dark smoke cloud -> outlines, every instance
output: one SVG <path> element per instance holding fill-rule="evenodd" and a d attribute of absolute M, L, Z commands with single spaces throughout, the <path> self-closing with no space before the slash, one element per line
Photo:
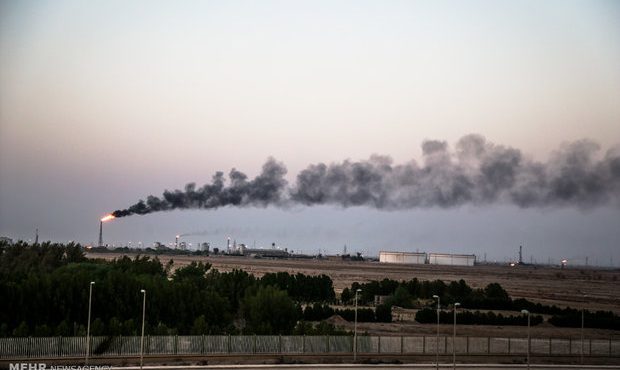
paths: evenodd
<path fill-rule="evenodd" d="M 284 165 L 271 158 L 263 165 L 261 174 L 251 181 L 242 172 L 232 169 L 229 174 L 229 184 L 225 186 L 225 179 L 222 172 L 218 172 L 214 175 L 211 183 L 197 189 L 194 183 L 187 184 L 184 191 L 179 190 L 171 191 L 166 190 L 161 198 L 151 195 L 147 197 L 146 201 L 142 200 L 126 209 L 112 212 L 115 217 L 122 217 L 135 214 L 142 215 L 154 212 L 178 209 L 211 209 L 226 206 L 261 206 L 276 205 L 280 203 L 287 183 L 284 177 L 287 171 Z"/>
<path fill-rule="evenodd" d="M 596 143 L 584 140 L 565 145 L 553 153 L 550 159 L 544 163 L 528 159 L 518 149 L 492 144 L 480 135 L 468 135 L 458 141 L 453 152 L 444 141 L 425 141 L 422 146 L 423 157 L 421 165 L 414 161 L 394 166 L 390 157 L 374 155 L 368 160 L 326 164 L 322 163 L 311 165 L 298 174 L 295 184 L 288 188 L 284 177 L 286 170 L 282 164 L 270 158 L 264 166 L 262 173 L 250 182 L 243 173 L 232 169 L 227 186 L 222 172 L 215 173 L 212 183 L 196 190 L 195 184 L 188 184 L 184 191 L 164 192 L 162 198 L 150 196 L 127 209 L 113 212 L 116 217 L 183 208 L 215 208 L 225 206 L 258 206 L 298 204 L 311 205 L 365 206 L 389 210 L 429 207 L 451 208 L 467 204 L 484 205 L 499 203 L 512 204 L 521 207 L 575 206 L 581 208 L 588 208 L 607 204 L 616 206 L 620 205 L 620 149 L 610 149 L 603 156 L 597 155 L 600 149 Z"/>

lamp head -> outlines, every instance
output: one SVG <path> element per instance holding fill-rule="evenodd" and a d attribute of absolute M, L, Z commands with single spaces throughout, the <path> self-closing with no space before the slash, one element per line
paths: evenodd
<path fill-rule="evenodd" d="M 357 289 L 356 292 L 359 293 L 363 291 L 361 289 Z"/>
<path fill-rule="evenodd" d="M 524 309 L 520 311 L 522 312 L 520 313 L 524 314 L 528 314 L 531 313 L 527 310 Z"/>
<path fill-rule="evenodd" d="M 455 305 L 453 306 L 457 307 L 461 305 L 459 302 L 457 302 L 453 304 Z"/>
<path fill-rule="evenodd" d="M 140 292 L 144 294 L 146 293 L 145 289 L 141 289 Z"/>
<path fill-rule="evenodd" d="M 96 282 L 92 281 L 91 280 L 90 285 L 94 285 L 95 283 Z"/>
<path fill-rule="evenodd" d="M 438 295 L 434 295 L 432 296 L 434 299 L 438 299 L 440 297 Z"/>

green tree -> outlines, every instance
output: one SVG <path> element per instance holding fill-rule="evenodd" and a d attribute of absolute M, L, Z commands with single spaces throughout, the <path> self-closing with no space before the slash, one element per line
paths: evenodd
<path fill-rule="evenodd" d="M 386 303 L 391 306 L 393 305 L 405 308 L 411 308 L 413 307 L 412 303 L 412 299 L 411 295 L 407 289 L 404 285 L 399 285 L 394 292 L 394 294 L 388 298 Z"/>
<path fill-rule="evenodd" d="M 60 322 L 56 328 L 56 330 L 55 334 L 58 336 L 69 336 L 71 335 L 71 331 L 69 326 L 66 320 L 64 320 Z"/>
<path fill-rule="evenodd" d="M 91 329 L 90 331 L 91 335 L 96 336 L 100 336 L 105 334 L 105 326 L 103 322 L 100 318 L 96 318 L 91 324 Z"/>
<path fill-rule="evenodd" d="M 34 330 L 34 336 L 39 337 L 48 337 L 52 335 L 52 330 L 50 329 L 48 325 L 44 324 L 40 325 L 37 325 Z"/>
<path fill-rule="evenodd" d="M 159 322 L 155 328 L 153 330 L 153 335 L 167 335 L 171 334 L 170 331 L 170 330 L 164 323 L 160 322 Z"/>
<path fill-rule="evenodd" d="M 188 265 L 180 268 L 175 271 L 172 277 L 174 281 L 190 280 L 196 282 L 203 282 L 205 278 L 207 271 L 211 268 L 211 264 L 193 261 Z"/>
<path fill-rule="evenodd" d="M 108 335 L 117 336 L 121 335 L 122 333 L 123 327 L 122 329 L 122 324 L 118 318 L 116 317 L 112 317 L 109 322 L 108 325 Z"/>
<path fill-rule="evenodd" d="M 133 335 L 137 335 L 137 331 L 135 323 L 133 319 L 129 319 L 125 321 L 124 321 L 122 325 L 122 331 L 123 335 L 127 335 L 129 336 Z"/>
<path fill-rule="evenodd" d="M 346 305 L 349 304 L 352 298 L 352 295 L 350 290 L 348 289 L 350 288 L 345 287 L 342 292 L 341 295 L 341 299 L 342 303 Z"/>
<path fill-rule="evenodd" d="M 297 321 L 299 311 L 295 304 L 289 297 L 286 292 L 279 290 L 272 286 L 260 286 L 253 291 L 247 291 L 242 303 L 242 313 L 246 324 L 243 332 L 257 334 L 287 334 L 291 333 Z"/>
<path fill-rule="evenodd" d="M 29 330 L 28 326 L 25 321 L 23 321 L 14 329 L 13 334 L 13 336 L 20 337 L 27 337 L 29 334 Z"/>
<path fill-rule="evenodd" d="M 499 283 L 489 283 L 485 289 L 485 294 L 488 299 L 498 300 L 505 301 L 510 299 L 509 295 L 508 294 Z"/>
<path fill-rule="evenodd" d="M 201 315 L 195 319 L 192 327 L 192 331 L 191 331 L 193 335 L 198 335 L 207 334 L 208 330 L 208 327 L 207 322 L 204 315 Z"/>

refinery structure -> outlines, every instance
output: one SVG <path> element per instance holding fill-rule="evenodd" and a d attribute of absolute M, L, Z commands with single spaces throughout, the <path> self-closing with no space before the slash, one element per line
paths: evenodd
<path fill-rule="evenodd" d="M 476 256 L 472 254 L 452 254 L 436 253 L 414 252 L 381 251 L 379 255 L 379 261 L 382 263 L 409 264 L 424 264 L 443 265 L 466 266 L 473 266 L 476 262 Z"/>
<path fill-rule="evenodd" d="M 428 253 L 424 252 L 380 251 L 379 258 L 379 263 L 406 264 L 420 264 L 439 265 L 462 266 L 473 266 L 477 263 L 475 254 Z M 280 248 L 276 247 L 275 243 L 271 243 L 271 248 L 250 248 L 244 243 L 237 244 L 236 240 L 231 240 L 229 236 L 226 241 L 226 247 L 221 249 L 217 248 L 211 249 L 210 243 L 205 242 L 196 244 L 196 251 L 211 254 L 219 254 L 254 257 L 281 258 L 295 257 L 300 258 L 313 256 L 301 254 L 295 254 L 286 248 Z M 193 234 L 180 234 L 175 236 L 174 243 L 170 243 L 169 246 L 159 242 L 154 242 L 154 249 L 162 252 L 175 250 L 178 251 L 188 251 L 188 246 L 191 250 L 191 243 L 188 244 L 184 241 L 180 240 L 183 236 L 192 235 Z M 103 223 L 115 218 L 113 215 L 108 215 L 100 220 L 98 240 L 97 247 L 102 248 L 108 247 L 103 240 Z M 522 264 L 522 247 L 519 248 L 519 263 Z M 338 257 L 344 258 L 347 257 L 345 244 L 343 255 Z"/>

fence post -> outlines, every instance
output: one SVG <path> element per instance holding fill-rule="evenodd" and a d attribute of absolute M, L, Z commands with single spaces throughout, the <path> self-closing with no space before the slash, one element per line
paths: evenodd
<path fill-rule="evenodd" d="M 381 351 L 381 337 L 380 335 L 376 338 L 378 338 L 378 352 L 380 355 Z"/>
<path fill-rule="evenodd" d="M 508 337 L 508 354 L 511 354 L 511 339 L 512 338 Z"/>
<path fill-rule="evenodd" d="M 469 345 L 470 339 L 469 341 L 470 337 L 468 335 L 466 338 L 466 354 L 470 355 L 469 354 L 469 347 L 470 343 Z"/>
<path fill-rule="evenodd" d="M 302 354 L 305 353 L 305 342 L 306 336 L 307 335 L 303 334 L 302 339 Z"/>
<path fill-rule="evenodd" d="M 404 350 L 403 341 L 403 337 L 401 334 L 400 349 L 400 353 L 403 354 Z M 611 342 L 611 339 L 610 340 Z M 611 354 L 611 351 L 610 352 Z"/>
<path fill-rule="evenodd" d="M 203 334 L 201 338 L 201 354 L 203 354 L 204 355 L 206 351 L 205 348 L 205 335 Z"/>
<path fill-rule="evenodd" d="M 489 354 L 491 353 L 491 349 L 490 344 L 491 344 L 491 340 L 490 336 L 488 337 L 487 338 L 487 353 Z"/>
<path fill-rule="evenodd" d="M 282 336 L 280 333 L 279 337 L 278 346 L 278 353 L 281 354 L 282 354 Z"/>
<path fill-rule="evenodd" d="M 610 335 L 609 342 L 609 355 L 611 358 L 612 354 L 612 338 Z"/>
<path fill-rule="evenodd" d="M 426 354 L 426 336 L 421 337 L 423 338 L 423 349 L 422 353 L 425 354 Z"/>
<path fill-rule="evenodd" d="M 178 335 L 175 335 L 174 340 L 174 353 L 175 355 L 178 354 Z"/>
<path fill-rule="evenodd" d="M 58 340 L 57 349 L 58 357 L 61 357 L 62 355 L 62 336 L 58 336 Z"/>
<path fill-rule="evenodd" d="M 254 334 L 253 337 L 253 351 L 254 355 L 256 353 L 256 349 L 257 343 L 256 334 Z"/>
<path fill-rule="evenodd" d="M 567 354 L 572 355 L 572 337 L 569 337 L 569 353 Z"/>
<path fill-rule="evenodd" d="M 231 352 L 231 336 L 229 333 L 228 338 L 228 345 L 227 343 L 228 351 L 229 355 Z"/>
<path fill-rule="evenodd" d="M 28 346 L 27 355 L 25 356 L 30 357 L 32 345 L 31 340 L 32 339 L 29 335 L 28 340 Z"/>
<path fill-rule="evenodd" d="M 552 355 L 552 339 L 553 338 L 549 337 L 549 355 Z"/>
<path fill-rule="evenodd" d="M 444 338 L 444 350 L 443 354 L 447 354 L 447 339 L 448 339 L 445 335 Z M 454 342 L 453 345 L 454 347 Z"/>
<path fill-rule="evenodd" d="M 588 355 L 591 356 L 592 354 L 592 340 L 590 337 L 589 342 L 589 348 Z"/>
<path fill-rule="evenodd" d="M 331 352 L 330 351 L 329 335 L 326 335 L 327 353 Z"/>

